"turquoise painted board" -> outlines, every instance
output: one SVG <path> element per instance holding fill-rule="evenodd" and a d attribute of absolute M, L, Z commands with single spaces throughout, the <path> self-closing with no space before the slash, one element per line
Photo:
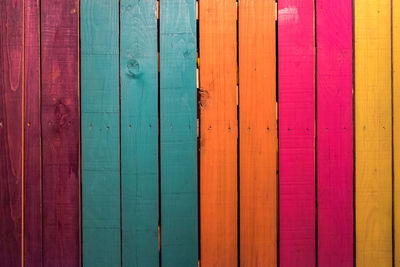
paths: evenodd
<path fill-rule="evenodd" d="M 160 79 L 161 167 L 161 258 L 163 267 L 188 266 L 197 266 L 198 258 L 198 221 L 197 198 L 197 100 L 196 77 L 196 17 L 195 0 L 161 0 L 160 5 Z"/>
<path fill-rule="evenodd" d="M 118 63 L 119 55 L 118 32 L 118 0 L 81 0 L 81 82 L 82 142 L 82 229 L 83 251 L 83 266 L 119 266 L 121 261 L 120 221 L 120 162 L 119 149 L 120 145 L 119 132 L 119 78 Z"/>
<path fill-rule="evenodd" d="M 120 71 L 121 87 L 121 138 L 122 228 L 122 260 L 123 266 L 144 266 L 148 267 L 159 266 L 158 216 L 159 212 L 158 205 L 158 120 L 158 65 L 157 42 L 157 2 L 153 0 L 120 0 Z"/>

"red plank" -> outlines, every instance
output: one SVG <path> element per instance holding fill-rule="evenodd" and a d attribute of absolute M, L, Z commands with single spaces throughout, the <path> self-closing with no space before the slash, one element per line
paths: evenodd
<path fill-rule="evenodd" d="M 279 71 L 279 133 L 280 157 L 279 161 L 280 197 L 280 267 L 290 266 L 305 267 L 315 266 L 316 253 L 315 246 L 315 167 L 314 153 L 315 141 L 314 135 L 315 109 L 314 67 L 314 0 L 279 0 L 278 5 L 278 49 Z"/>
<path fill-rule="evenodd" d="M 42 63 L 42 119 L 43 173 L 43 210 L 44 266 L 79 266 L 79 227 L 80 223 L 79 216 L 79 131 L 80 124 L 79 113 L 79 60 L 78 56 L 79 36 L 78 37 L 79 23 L 78 0 L 41 0 L 41 25 Z"/>
<path fill-rule="evenodd" d="M 25 0 L 24 3 L 24 98 L 24 208 L 24 260 L 24 267 L 31 267 L 42 266 L 42 220 L 41 197 L 41 137 L 40 114 L 40 27 L 40 10 L 39 1 L 35 0 Z"/>
<path fill-rule="evenodd" d="M 21 235 L 22 213 L 22 152 L 23 148 L 22 139 L 22 110 L 23 80 L 23 1 L 1 0 L 0 3 L 0 266 L 20 266 L 21 262 L 22 234 Z"/>
<path fill-rule="evenodd" d="M 318 264 L 325 267 L 348 266 L 353 266 L 353 136 L 352 91 L 353 87 L 352 68 L 352 0 L 318 0 L 316 4 L 317 62 L 317 148 L 318 206 Z"/>

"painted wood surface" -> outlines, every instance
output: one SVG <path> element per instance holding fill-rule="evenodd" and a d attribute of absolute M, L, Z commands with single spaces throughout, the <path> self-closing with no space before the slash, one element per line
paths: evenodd
<path fill-rule="evenodd" d="M 237 7 L 236 0 L 219 1 L 207 0 L 201 0 L 199 4 L 200 64 L 200 92 L 201 96 L 200 107 L 200 207 L 201 267 L 216 266 L 237 266 L 238 260 L 238 234 L 237 217 L 238 213 L 237 178 L 237 139 L 238 135 L 237 114 L 237 58 L 236 31 Z"/>
<path fill-rule="evenodd" d="M 317 87 L 317 177 L 318 225 L 318 265 L 328 267 L 344 266 L 353 266 L 353 155 L 353 102 L 352 91 L 353 87 L 352 54 L 352 1 L 346 0 L 334 1 L 325 0 L 316 2 L 317 71 L 316 69 Z"/>
<path fill-rule="evenodd" d="M 391 59 L 391 1 L 366 0 L 366 1 L 355 1 L 354 11 L 355 29 L 355 129 L 356 175 L 355 179 L 356 209 L 356 264 L 363 267 L 376 266 L 392 266 L 392 122 Z"/>
<path fill-rule="evenodd" d="M 39 1 L 33 0 L 25 0 L 24 3 L 24 116 L 24 200 L 24 204 L 23 208 L 24 212 L 24 240 L 23 259 L 25 267 L 33 267 L 42 266 L 43 262 L 42 255 L 42 194 L 41 163 L 41 139 L 40 96 L 41 94 L 40 87 L 40 8 Z"/>
<path fill-rule="evenodd" d="M 79 135 L 80 131 L 79 102 L 79 10 L 78 1 L 41 0 L 41 40 L 42 62 L 42 112 L 43 190 L 43 244 L 44 266 L 79 266 L 80 248 L 79 232 L 80 226 L 79 209 L 80 205 L 79 200 Z"/>
<path fill-rule="evenodd" d="M 22 133 L 23 115 L 24 66 L 23 43 L 23 1 L 4 0 L 0 2 L 0 204 L 0 261 L 1 265 L 10 266 L 20 266 L 22 257 L 22 193 L 23 171 L 22 165 L 23 155 L 23 137 Z"/>
<path fill-rule="evenodd" d="M 276 101 L 276 58 L 275 25 L 275 0 L 266 1 L 244 0 L 239 3 L 239 84 L 240 160 L 240 266 L 276 266 L 277 262 L 277 126 Z"/>
<path fill-rule="evenodd" d="M 166 267 L 183 266 L 198 266 L 198 224 L 197 193 L 198 186 L 197 181 L 197 102 L 196 67 L 196 0 L 162 0 L 160 4 L 160 124 L 161 174 L 161 254 L 162 266 Z"/>
<path fill-rule="evenodd" d="M 120 158 L 119 97 L 119 20 L 118 1 L 100 0 L 102 1 L 82 0 L 81 5 L 81 93 L 82 99 L 81 103 L 82 125 L 82 224 L 83 246 L 83 266 L 118 266 L 121 262 L 120 203 Z"/>
<path fill-rule="evenodd" d="M 158 74 L 156 1 L 150 0 L 121 0 L 120 5 L 120 43 L 121 115 L 121 129 L 122 215 L 122 260 L 123 266 L 159 266 L 159 252 L 158 229 L 159 212 L 158 201 L 158 104 Z"/>
<path fill-rule="evenodd" d="M 392 13 L 393 17 L 392 22 L 392 46 L 393 52 L 392 56 L 393 70 L 393 128 L 394 133 L 393 137 L 394 175 L 394 216 L 394 249 L 394 266 L 396 267 L 400 266 L 400 1 L 392 1 Z"/>
<path fill-rule="evenodd" d="M 280 154 L 279 165 L 280 235 L 280 266 L 314 266 L 316 257 L 315 244 L 315 165 L 315 99 L 314 76 L 314 0 L 299 1 L 295 0 L 280 0 L 278 4 L 278 23 L 279 97 L 279 150 Z"/>

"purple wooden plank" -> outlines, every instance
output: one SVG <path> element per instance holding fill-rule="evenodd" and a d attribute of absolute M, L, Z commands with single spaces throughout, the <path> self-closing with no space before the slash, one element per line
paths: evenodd
<path fill-rule="evenodd" d="M 78 0 L 41 0 L 41 25 L 42 63 L 42 125 L 43 167 L 43 210 L 44 266 L 79 266 L 80 251 L 79 228 L 80 224 L 79 211 L 79 131 L 80 124 L 79 113 L 79 60 L 78 56 L 79 38 L 78 34 L 79 28 L 79 9 Z"/>
<path fill-rule="evenodd" d="M 315 170 L 314 149 L 315 145 L 314 130 L 315 107 L 314 72 L 314 0 L 279 0 L 278 5 L 278 49 L 279 71 L 279 134 L 280 156 L 279 164 L 280 186 L 280 267 L 290 266 L 305 267 L 315 266 Z"/>
<path fill-rule="evenodd" d="M 352 69 L 352 0 L 346 0 L 332 1 L 328 0 L 318 0 L 316 4 L 317 58 L 317 143 L 318 213 L 318 264 L 325 267 L 346 266 L 353 266 L 353 139 L 352 90 L 353 86 Z"/>
<path fill-rule="evenodd" d="M 0 266 L 21 266 L 22 230 L 22 178 L 23 174 L 22 167 L 23 148 L 22 141 L 22 107 L 23 85 L 23 1 L 7 0 L 1 0 L 0 3 Z"/>

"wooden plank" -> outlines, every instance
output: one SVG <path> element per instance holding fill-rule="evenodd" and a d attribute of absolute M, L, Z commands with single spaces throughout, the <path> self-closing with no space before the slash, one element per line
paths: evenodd
<path fill-rule="evenodd" d="M 119 88 L 119 16 L 118 1 L 98 0 L 82 0 L 81 5 L 81 91 L 82 99 L 81 103 L 82 117 L 82 212 L 83 266 L 118 266 L 121 262 L 120 192 L 120 163 Z"/>
<path fill-rule="evenodd" d="M 315 99 L 314 76 L 314 1 L 280 0 L 278 4 L 278 29 L 279 91 L 279 146 L 280 156 L 279 160 L 280 200 L 280 266 L 314 266 L 316 257 L 315 242 L 315 163 L 314 155 L 315 143 Z"/>
<path fill-rule="evenodd" d="M 356 264 L 363 267 L 376 266 L 392 266 L 392 129 L 391 62 L 391 0 L 367 0 L 362 2 L 356 1 L 354 6 L 355 22 L 355 135 L 356 168 L 355 187 L 356 197 Z"/>
<path fill-rule="evenodd" d="M 22 115 L 23 107 L 24 74 L 23 35 L 23 1 L 4 0 L 0 2 L 0 122 L 0 222 L 0 259 L 1 265 L 8 266 L 20 266 L 22 257 L 22 194 L 23 172 L 22 164 L 23 156 L 23 119 Z"/>
<path fill-rule="evenodd" d="M 393 131 L 393 136 L 394 174 L 394 221 L 394 260 L 395 267 L 400 266 L 400 5 L 399 1 L 392 1 L 392 11 L 393 15 L 392 22 L 392 46 L 393 52 L 392 56 L 393 70 Z"/>
<path fill-rule="evenodd" d="M 79 209 L 80 205 L 79 200 L 79 134 L 80 130 L 79 105 L 79 34 L 79 6 L 77 0 L 70 1 L 54 0 L 41 0 L 41 35 L 42 67 L 42 117 L 43 185 L 43 240 L 44 266 L 79 266 L 80 249 L 79 230 L 80 226 Z"/>
<path fill-rule="evenodd" d="M 196 75 L 196 0 L 161 0 L 160 5 L 160 99 L 161 151 L 161 252 L 162 266 L 166 267 L 183 266 L 197 266 L 198 260 L 198 250 L 197 167 L 197 98 Z"/>
<path fill-rule="evenodd" d="M 237 266 L 238 260 L 237 254 L 238 250 L 237 201 L 237 139 L 238 135 L 237 122 L 237 55 L 236 33 L 237 5 L 236 0 L 217 1 L 211 0 L 200 0 L 199 5 L 200 40 L 199 38 L 201 64 L 200 69 L 200 91 L 201 95 L 200 110 L 200 201 L 201 267 L 216 266 Z"/>
<path fill-rule="evenodd" d="M 276 266 L 277 262 L 277 152 L 276 81 L 275 5 L 275 0 L 262 1 L 250 0 L 245 0 L 239 2 L 239 83 L 240 161 L 240 266 Z"/>
<path fill-rule="evenodd" d="M 41 131 L 40 108 L 40 14 L 40 8 L 39 1 L 33 0 L 24 0 L 24 7 L 24 89 L 24 171 L 24 248 L 23 259 L 25 267 L 34 267 L 43 265 L 42 252 L 42 190 L 41 167 Z"/>
<path fill-rule="evenodd" d="M 157 19 L 156 14 L 157 2 L 153 0 L 122 0 L 120 12 L 121 46 L 120 74 L 121 84 L 121 142 L 122 202 L 122 238 L 123 266 L 159 266 L 158 218 L 158 73 L 157 38 Z"/>
<path fill-rule="evenodd" d="M 317 161 L 318 241 L 318 265 L 327 267 L 346 266 L 353 267 L 353 121 L 353 100 L 352 91 L 353 87 L 352 34 L 352 0 L 341 0 L 333 2 L 328 0 L 316 1 L 317 72 Z"/>

